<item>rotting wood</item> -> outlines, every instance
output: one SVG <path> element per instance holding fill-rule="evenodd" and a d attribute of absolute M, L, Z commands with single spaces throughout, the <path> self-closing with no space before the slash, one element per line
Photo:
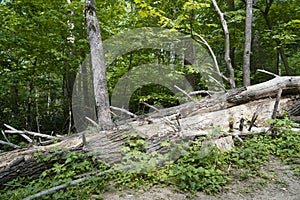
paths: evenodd
<path fill-rule="evenodd" d="M 134 114 L 131 112 L 130 112 L 125 109 L 120 108 L 112 106 L 110 106 L 110 108 L 115 110 L 120 111 L 126 114 L 135 118 L 138 117 L 138 116 Z"/>
<path fill-rule="evenodd" d="M 264 105 L 261 104 L 257 106 L 256 110 L 253 114 L 253 115 L 251 119 L 250 125 L 248 129 L 248 131 L 252 131 L 251 130 L 255 123 L 259 115 L 261 110 L 262 110 L 262 106 Z"/>
<path fill-rule="evenodd" d="M 33 146 L 26 149 L 18 149 L 0 154 L 0 183 L 4 183 L 22 174 L 32 176 L 36 176 L 44 169 L 36 167 L 36 171 L 27 169 L 35 169 L 35 166 L 40 166 L 33 159 L 34 152 L 48 152 L 52 147 L 70 149 L 77 148 L 82 149 L 82 134 L 84 133 L 86 137 L 86 147 L 84 152 L 91 152 L 99 158 L 105 160 L 112 165 L 122 161 L 122 153 L 120 149 L 126 140 L 126 134 L 135 132 L 145 135 L 147 146 L 146 152 L 150 152 L 154 149 L 161 153 L 167 149 L 160 144 L 165 140 L 170 141 L 175 141 L 192 140 L 197 137 L 204 137 L 213 133 L 215 139 L 228 135 L 238 138 L 244 135 L 266 133 L 266 127 L 260 128 L 263 124 L 263 120 L 270 118 L 274 105 L 274 100 L 272 98 L 276 96 L 279 87 L 282 89 L 282 96 L 279 104 L 278 111 L 281 112 L 288 109 L 294 105 L 295 100 L 285 95 L 295 95 L 299 94 L 300 88 L 300 77 L 276 77 L 270 81 L 240 89 L 223 92 L 218 92 L 210 96 L 205 97 L 195 103 L 191 102 L 172 108 L 163 109 L 158 112 L 134 119 L 127 120 L 126 123 L 120 124 L 115 131 L 99 131 L 97 127 L 93 129 L 89 129 L 82 133 L 75 134 L 64 138 L 60 142 L 46 146 Z M 262 104 L 260 113 L 256 120 L 257 127 L 253 127 L 250 132 L 246 129 L 238 131 L 237 119 L 233 125 L 232 131 L 227 133 L 229 118 L 238 119 L 242 116 L 249 119 L 253 114 L 253 110 L 257 109 L 258 104 Z M 180 120 L 181 133 L 182 137 L 179 137 L 178 132 L 168 125 L 167 126 L 162 117 L 168 118 L 171 122 L 175 124 L 176 114 L 184 110 L 183 114 Z M 215 135 L 213 128 L 218 127 L 222 131 L 222 135 Z M 151 124 L 147 123 L 146 119 L 151 119 Z M 14 170 L 18 170 L 17 174 Z"/>
<path fill-rule="evenodd" d="M 193 102 L 195 101 L 189 94 L 179 87 L 175 85 L 174 86 L 175 88 L 181 92 L 187 97 L 188 97 L 189 100 Z"/>
<path fill-rule="evenodd" d="M 280 98 L 281 98 L 282 90 L 283 89 L 279 88 L 276 99 L 274 106 L 273 113 L 272 112 L 272 117 L 270 118 L 275 119 L 277 115 L 277 112 L 279 104 Z"/>

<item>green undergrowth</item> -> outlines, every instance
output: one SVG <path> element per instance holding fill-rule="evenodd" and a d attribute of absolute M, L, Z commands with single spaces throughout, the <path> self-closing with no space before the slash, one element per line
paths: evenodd
<path fill-rule="evenodd" d="M 203 191 L 206 193 L 217 193 L 225 189 L 227 185 L 234 180 L 244 181 L 251 177 L 259 177 L 264 178 L 261 167 L 263 163 L 268 163 L 269 159 L 275 156 L 281 159 L 282 162 L 291 166 L 296 176 L 300 176 L 300 134 L 291 130 L 293 123 L 286 119 L 269 121 L 274 126 L 274 131 L 267 134 L 260 134 L 242 137 L 243 142 L 235 141 L 235 148 L 227 152 L 222 152 L 202 139 L 182 143 L 172 144 L 167 141 L 161 143 L 168 150 L 163 154 L 159 154 L 154 151 L 150 153 L 145 153 L 146 145 L 145 138 L 135 133 L 128 135 L 128 139 L 123 148 L 124 155 L 122 164 L 111 167 L 104 163 L 100 162 L 92 156 L 74 152 L 70 152 L 60 157 L 59 159 L 55 156 L 47 156 L 37 155 L 37 158 L 43 163 L 54 161 L 53 166 L 42 173 L 39 178 L 34 180 L 30 178 L 18 178 L 6 184 L 5 188 L 1 190 L 0 199 L 21 199 L 52 187 L 60 185 L 82 177 L 88 177 L 87 180 L 75 185 L 40 197 L 40 199 L 103 199 L 102 193 L 112 188 L 139 188 L 143 189 L 154 185 L 171 186 L 176 190 L 193 193 L 197 191 Z"/>

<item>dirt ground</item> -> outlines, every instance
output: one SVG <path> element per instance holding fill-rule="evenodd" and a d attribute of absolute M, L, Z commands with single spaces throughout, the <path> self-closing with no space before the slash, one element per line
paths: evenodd
<path fill-rule="evenodd" d="M 165 188 L 156 186 L 148 189 L 146 191 L 142 190 L 134 190 L 112 191 L 104 193 L 104 200 L 185 200 L 189 199 L 196 200 L 218 200 L 222 199 L 229 200 L 300 200 L 300 177 L 294 175 L 289 166 L 282 164 L 278 159 L 271 159 L 270 162 L 265 164 L 262 169 L 264 178 L 251 178 L 245 181 L 240 182 L 236 181 L 232 183 L 227 191 L 214 195 L 207 195 L 199 191 L 196 196 L 188 197 L 191 195 L 187 194 L 179 193 L 168 187 Z"/>

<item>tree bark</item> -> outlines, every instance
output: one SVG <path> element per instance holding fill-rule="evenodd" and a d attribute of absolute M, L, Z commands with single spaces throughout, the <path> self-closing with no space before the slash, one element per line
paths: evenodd
<path fill-rule="evenodd" d="M 100 127 L 104 130 L 109 130 L 113 128 L 113 125 L 110 112 L 109 97 L 107 88 L 106 73 L 106 68 L 104 59 L 103 46 L 101 37 L 100 28 L 97 17 L 95 4 L 95 0 L 85 0 L 85 15 L 87 26 L 88 35 L 90 43 L 90 48 L 91 62 L 93 74 L 93 78 L 94 92 L 96 104 L 96 111 L 98 119 L 98 123 Z"/>
<path fill-rule="evenodd" d="M 274 108 L 274 103 L 279 89 L 282 89 L 282 97 L 279 103 L 278 112 L 288 111 L 289 115 L 300 116 L 299 108 L 300 104 L 298 95 L 300 91 L 300 77 L 277 77 L 266 82 L 251 86 L 232 90 L 225 92 L 218 92 L 210 96 L 205 97 L 195 102 L 191 102 L 171 108 L 163 109 L 159 112 L 125 121 L 121 123 L 116 131 L 103 131 L 99 135 L 99 131 L 90 129 L 87 131 L 66 137 L 60 142 L 46 146 L 38 146 L 34 145 L 30 148 L 18 149 L 0 154 L 0 187 L 7 182 L 17 177 L 32 176 L 37 177 L 46 167 L 51 167 L 51 163 L 44 165 L 35 161 L 33 155 L 37 152 L 41 152 L 47 154 L 52 148 L 65 149 L 92 153 L 99 159 L 103 160 L 112 165 L 122 161 L 122 153 L 121 148 L 131 133 L 135 132 L 144 136 L 146 144 L 145 152 L 149 153 L 154 150 L 158 153 L 164 152 L 168 148 L 160 144 L 164 141 L 188 141 L 200 135 L 204 136 L 210 133 L 210 130 L 219 127 L 226 132 L 229 128 L 228 124 L 232 119 L 232 133 L 237 132 L 241 116 L 245 118 L 253 115 L 253 111 L 259 111 L 259 115 L 256 120 L 256 125 L 259 128 L 253 127 L 253 132 L 265 125 L 265 119 L 270 119 Z M 173 123 L 180 127 L 180 131 L 172 128 Z M 248 134 L 245 128 L 241 134 Z M 219 133 L 224 135 L 224 131 Z M 86 138 L 84 142 L 83 134 Z M 180 114 L 180 118 L 176 117 Z M 83 143 L 86 143 L 83 148 Z"/>
<path fill-rule="evenodd" d="M 232 66 L 230 55 L 230 39 L 229 32 L 226 20 L 225 21 L 224 15 L 219 8 L 217 3 L 216 0 L 212 0 L 214 6 L 216 10 L 220 17 L 221 22 L 225 37 L 225 60 L 227 67 L 227 68 L 229 72 L 229 78 L 230 84 L 232 89 L 236 87 L 235 85 L 234 70 Z"/>
<path fill-rule="evenodd" d="M 236 43 L 235 32 L 232 33 L 234 34 L 230 34 L 234 37 L 231 37 L 230 46 L 230 53 L 231 63 L 233 67 L 234 69 L 236 65 L 235 64 L 235 55 L 236 47 L 234 47 L 235 41 Z M 235 0 L 227 0 L 227 4 L 229 12 L 230 11 L 235 11 Z"/>
<path fill-rule="evenodd" d="M 252 12 L 252 8 L 253 0 L 247 0 L 246 5 L 246 13 L 245 32 L 245 43 L 244 47 L 243 64 L 243 84 L 244 86 L 248 86 L 251 84 L 250 79 L 250 61 L 251 49 L 252 31 L 252 19 L 253 15 Z"/>

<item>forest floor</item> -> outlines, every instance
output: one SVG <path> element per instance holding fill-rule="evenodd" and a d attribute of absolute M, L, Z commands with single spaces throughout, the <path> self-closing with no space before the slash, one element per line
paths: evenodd
<path fill-rule="evenodd" d="M 111 200 L 189 200 L 187 199 L 196 200 L 217 200 L 221 199 L 232 200 L 251 200 L 249 199 L 258 200 L 300 200 L 300 176 L 295 176 L 289 165 L 282 164 L 278 159 L 274 158 L 262 166 L 262 173 L 260 177 L 249 178 L 249 179 L 242 181 L 234 180 L 231 184 L 227 186 L 228 190 L 222 192 L 214 195 L 208 195 L 198 191 L 193 197 L 191 194 L 180 193 L 169 187 L 164 187 L 156 186 L 149 188 L 136 190 L 138 189 L 114 190 L 112 189 L 104 194 L 104 199 Z"/>

